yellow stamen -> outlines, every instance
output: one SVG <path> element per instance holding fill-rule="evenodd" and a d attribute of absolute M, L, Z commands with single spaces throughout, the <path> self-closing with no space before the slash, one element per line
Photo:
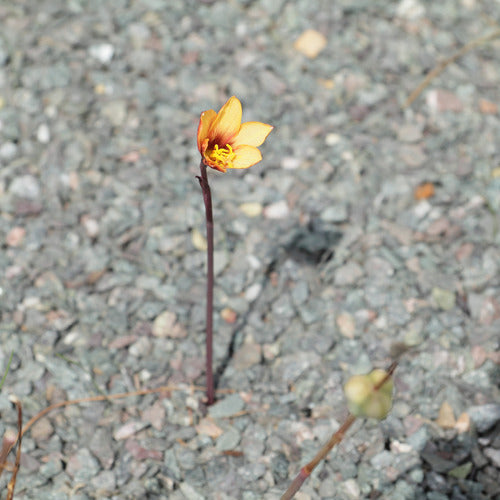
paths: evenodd
<path fill-rule="evenodd" d="M 236 156 L 231 146 L 227 143 L 225 148 L 221 148 L 216 144 L 213 150 L 207 155 L 211 160 L 219 166 L 226 168 L 232 168 L 233 162 Z"/>

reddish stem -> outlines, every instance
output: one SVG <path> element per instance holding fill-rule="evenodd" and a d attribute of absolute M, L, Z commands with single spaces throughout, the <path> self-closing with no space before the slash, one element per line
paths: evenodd
<path fill-rule="evenodd" d="M 347 418 L 339 429 L 334 433 L 330 439 L 321 449 L 313 459 L 301 469 L 299 473 L 292 482 L 287 490 L 280 499 L 282 500 L 291 500 L 305 481 L 316 467 L 320 461 L 324 459 L 334 446 L 342 441 L 347 431 L 355 421 L 356 417 L 351 414 L 348 414 Z"/>
<path fill-rule="evenodd" d="M 206 382 L 207 404 L 212 405 L 215 400 L 215 396 L 213 374 L 212 363 L 213 365 L 213 299 L 214 279 L 213 256 L 214 251 L 213 240 L 213 217 L 211 191 L 208 182 L 206 165 L 201 160 L 200 165 L 201 176 L 197 177 L 201 187 L 205 206 L 206 218 L 207 252 L 207 278 L 206 301 Z"/>
<path fill-rule="evenodd" d="M 302 485 L 319 463 L 321 460 L 325 459 L 328 454 L 337 444 L 341 442 L 349 428 L 350 428 L 356 419 L 356 417 L 349 413 L 346 419 L 340 428 L 331 436 L 330 440 L 326 443 L 312 460 L 302 468 L 299 473 L 292 482 L 284 494 L 282 495 L 281 500 L 291 500 L 299 490 Z M 378 391 L 392 376 L 397 366 L 397 362 L 393 362 L 388 369 L 382 380 L 374 387 L 374 391 Z"/>

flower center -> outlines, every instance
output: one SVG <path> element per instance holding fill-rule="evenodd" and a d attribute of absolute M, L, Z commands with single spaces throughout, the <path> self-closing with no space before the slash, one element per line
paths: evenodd
<path fill-rule="evenodd" d="M 227 143 L 225 148 L 220 148 L 216 143 L 213 150 L 208 153 L 208 156 L 216 165 L 227 168 L 231 168 L 236 155 L 233 151 L 232 147 Z"/>

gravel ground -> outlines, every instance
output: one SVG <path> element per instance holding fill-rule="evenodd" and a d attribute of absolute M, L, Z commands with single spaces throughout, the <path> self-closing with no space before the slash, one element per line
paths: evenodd
<path fill-rule="evenodd" d="M 406 110 L 401 105 L 429 70 L 470 41 L 499 29 L 499 0 L 384 1 L 364 0 L 202 0 L 0 0 L 0 371 L 14 352 L 10 370 L 0 395 L 1 435 L 17 421 L 7 396 L 15 393 L 22 401 L 25 420 L 52 403 L 68 399 L 171 385 L 176 391 L 66 407 L 39 421 L 26 435 L 15 497 L 29 499 L 275 499 L 347 415 L 341 386 L 350 375 L 389 365 L 398 350 L 406 349 L 395 376 L 395 405 L 385 422 L 357 422 L 344 441 L 305 483 L 297 499 L 500 499 L 500 393 L 499 388 L 500 270 L 500 37 L 485 43 L 450 64 Z M 230 95 L 237 95 L 244 105 L 244 120 L 262 120 L 276 127 L 262 148 L 264 161 L 246 171 L 210 172 L 216 223 L 215 357 L 220 401 L 206 412 L 200 387 L 204 382 L 204 211 L 196 176 L 199 160 L 195 137 L 200 111 L 221 106 Z"/>

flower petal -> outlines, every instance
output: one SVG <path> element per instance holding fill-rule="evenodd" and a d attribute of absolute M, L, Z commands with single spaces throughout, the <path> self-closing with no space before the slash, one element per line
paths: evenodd
<path fill-rule="evenodd" d="M 241 145 L 260 146 L 265 140 L 274 127 L 270 125 L 259 122 L 247 122 L 242 124 L 238 135 L 233 139 L 231 144 L 233 148 Z"/>
<path fill-rule="evenodd" d="M 228 168 L 240 169 L 244 169 L 248 168 L 262 160 L 262 156 L 258 148 L 251 146 L 247 145 L 243 145 L 233 149 L 236 156 L 231 166 L 228 165 Z"/>
<path fill-rule="evenodd" d="M 208 110 L 201 113 L 198 129 L 197 136 L 197 142 L 198 148 L 201 154 L 203 154 L 202 148 L 204 141 L 208 136 L 208 132 L 217 115 L 217 113 L 213 110 Z"/>
<path fill-rule="evenodd" d="M 209 130 L 210 143 L 217 144 L 222 147 L 225 147 L 238 132 L 240 128 L 242 115 L 242 107 L 240 101 L 234 96 L 227 101 L 218 113 Z"/>

